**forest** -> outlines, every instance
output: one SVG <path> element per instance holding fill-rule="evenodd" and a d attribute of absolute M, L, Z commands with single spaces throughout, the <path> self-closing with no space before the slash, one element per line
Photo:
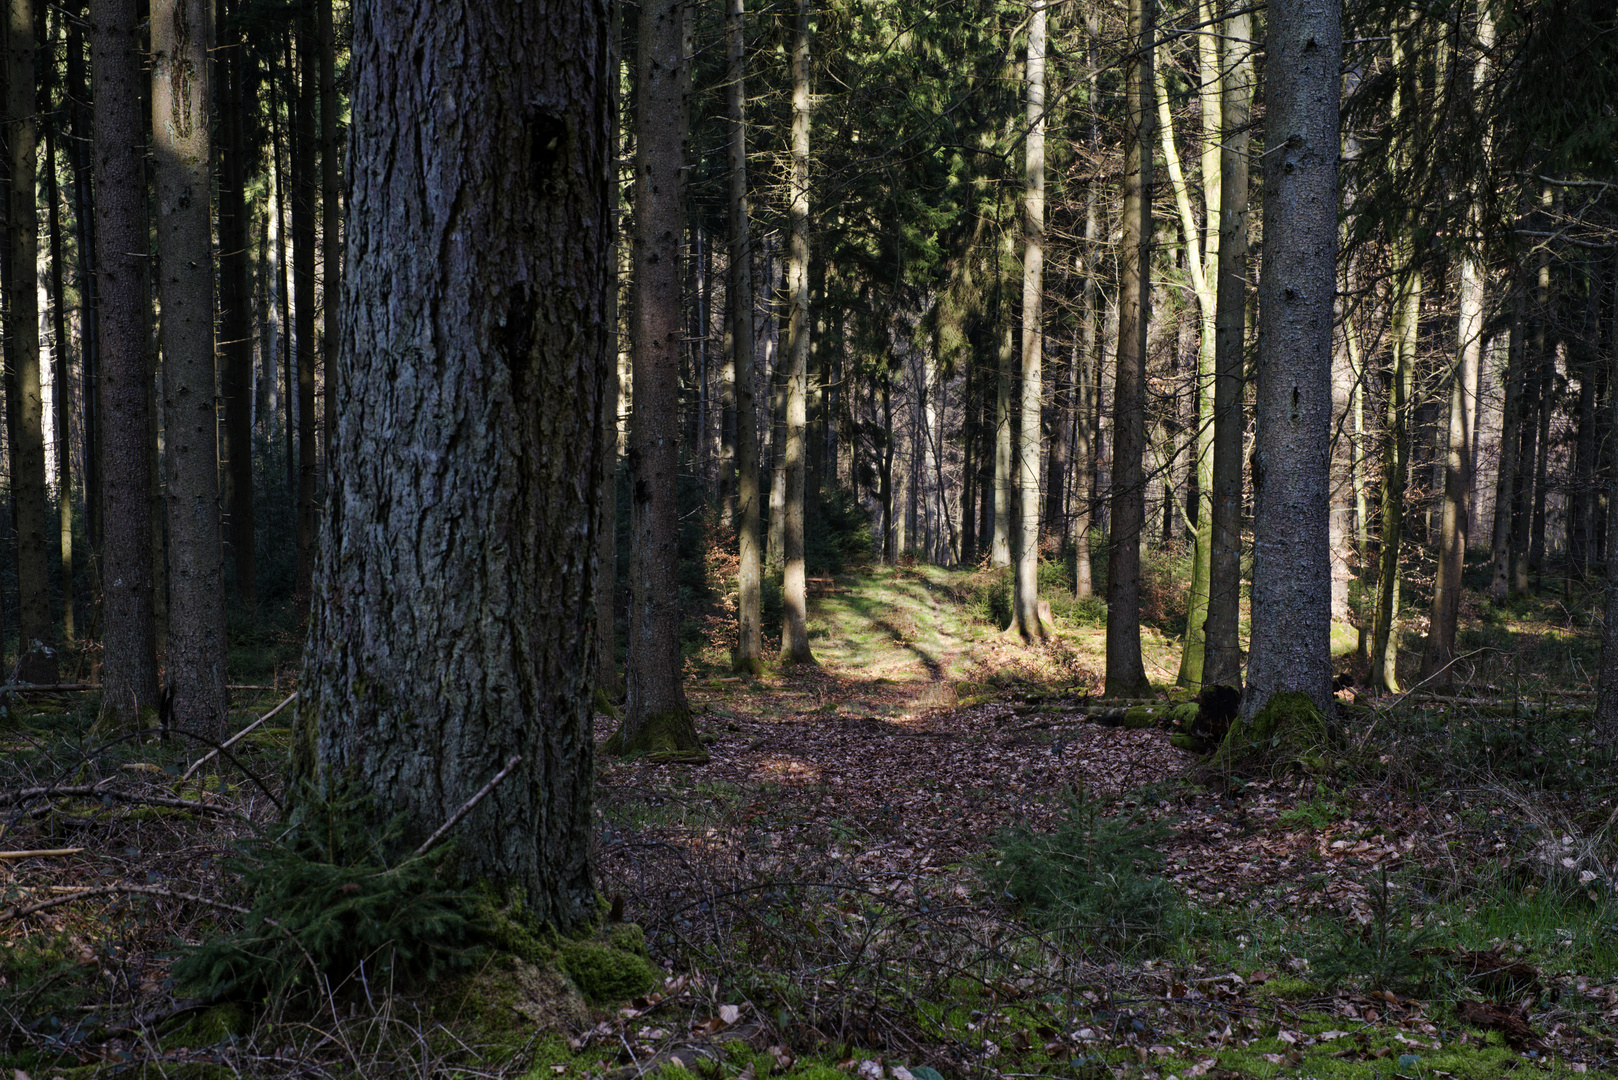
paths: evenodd
<path fill-rule="evenodd" d="M 0 251 L 0 1064 L 19 1078 L 417 1077 L 594 1080 L 1192 1080 L 1618 1075 L 1618 9 L 1600 0 L 196 0 L 6 0 Z"/>

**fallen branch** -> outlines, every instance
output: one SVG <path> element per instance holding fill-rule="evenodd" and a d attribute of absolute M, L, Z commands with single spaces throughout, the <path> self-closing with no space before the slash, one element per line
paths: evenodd
<path fill-rule="evenodd" d="M 23 859 L 38 857 L 62 857 L 81 853 L 86 849 L 79 847 L 73 848 L 5 851 L 0 851 L 0 860 Z"/>
<path fill-rule="evenodd" d="M 83 899 L 106 895 L 129 894 L 154 896 L 160 898 L 189 901 L 243 915 L 250 914 L 247 909 L 199 895 L 174 891 L 157 886 L 117 885 L 91 887 L 38 902 L 22 908 L 14 907 L 0 918 L 15 920 L 47 909 Z"/>
<path fill-rule="evenodd" d="M 189 779 L 196 769 L 219 754 L 223 750 L 228 750 L 232 745 L 259 726 L 279 713 L 298 697 L 298 693 L 294 692 L 278 705 L 188 767 L 187 771 L 180 777 L 181 783 Z"/>
<path fill-rule="evenodd" d="M 99 784 L 68 787 L 48 787 L 32 788 L 0 793 L 0 806 L 11 805 L 37 798 L 82 797 L 98 797 L 136 805 L 150 805 L 235 816 L 245 820 L 252 820 L 245 814 L 229 807 L 191 800 L 159 796 L 147 796 L 103 787 Z"/>
<path fill-rule="evenodd" d="M 415 850 L 413 857 L 425 855 L 439 839 L 456 825 L 506 778 L 521 761 L 521 755 L 513 755 L 499 772 L 491 779 Z"/>

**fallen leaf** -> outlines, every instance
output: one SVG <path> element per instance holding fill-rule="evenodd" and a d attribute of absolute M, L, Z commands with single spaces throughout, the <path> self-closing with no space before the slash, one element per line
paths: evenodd
<path fill-rule="evenodd" d="M 740 1019 L 740 1008 L 735 1005 L 728 1004 L 720 1006 L 719 1017 L 727 1026 L 735 1024 Z"/>

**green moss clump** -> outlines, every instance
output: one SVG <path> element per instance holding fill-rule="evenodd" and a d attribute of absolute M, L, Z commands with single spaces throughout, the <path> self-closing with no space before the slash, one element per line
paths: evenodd
<path fill-rule="evenodd" d="M 597 1003 L 620 1001 L 648 992 L 662 982 L 663 973 L 643 956 L 606 944 L 590 941 L 575 941 L 560 946 L 561 965 L 588 1000 Z"/>
<path fill-rule="evenodd" d="M 494 959 L 476 973 L 446 981 L 428 1006 L 435 1019 L 465 1035 L 469 1031 L 480 1045 L 508 1048 L 512 1057 L 523 1048 L 536 1030 L 569 1030 L 587 1026 L 589 1011 L 576 986 L 553 965 L 536 965 L 509 955 Z"/>
<path fill-rule="evenodd" d="M 1272 695 L 1263 707 L 1249 719 L 1236 719 L 1212 760 L 1217 767 L 1226 768 L 1238 765 L 1268 765 L 1303 762 L 1314 768 L 1323 768 L 1329 743 L 1324 714 L 1308 695 L 1294 691 L 1283 691 Z"/>
<path fill-rule="evenodd" d="M 182 1047 L 202 1047 L 213 1046 L 246 1033 L 250 1026 L 250 1017 L 242 1007 L 232 1002 L 213 1006 L 194 1015 L 190 1020 L 163 1039 L 161 1045 L 164 1050 Z"/>
<path fill-rule="evenodd" d="M 484 938 L 501 951 L 510 953 L 532 963 L 543 964 L 554 958 L 555 933 L 533 918 L 528 910 L 523 889 L 498 890 L 491 882 L 483 881 L 476 886 L 477 899 L 474 904 L 474 912 Z"/>
<path fill-rule="evenodd" d="M 1178 703 L 1168 710 L 1166 718 L 1171 725 L 1182 730 L 1190 731 L 1199 714 L 1199 706 L 1195 701 Z"/>
<path fill-rule="evenodd" d="M 1124 718 L 1124 727 L 1130 729 L 1141 729 L 1153 727 L 1156 721 L 1153 712 L 1144 706 L 1135 706 L 1126 710 Z"/>
<path fill-rule="evenodd" d="M 621 923 L 611 926 L 608 935 L 608 943 L 614 948 L 646 958 L 649 954 L 642 929 L 637 923 Z"/>
<path fill-rule="evenodd" d="M 625 756 L 642 753 L 649 761 L 674 764 L 705 764 L 711 759 L 698 738 L 690 711 L 686 709 L 674 709 L 647 717 L 635 733 L 627 735 L 627 719 L 605 743 L 606 753 Z"/>

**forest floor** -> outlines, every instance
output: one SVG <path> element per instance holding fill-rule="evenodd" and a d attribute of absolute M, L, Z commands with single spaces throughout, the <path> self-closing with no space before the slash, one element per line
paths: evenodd
<path fill-rule="evenodd" d="M 0 1063 L 27 1076 L 511 1076 L 622 1080 L 655 1072 L 714 1080 L 1011 1078 L 1446 1077 L 1618 1075 L 1618 770 L 1585 731 L 1593 642 L 1589 602 L 1548 597 L 1500 610 L 1468 602 L 1462 637 L 1468 681 L 1452 695 L 1347 702 L 1326 764 L 1281 761 L 1247 774 L 1215 771 L 1156 726 L 1119 726 L 1118 703 L 1099 702 L 1103 631 L 1091 609 L 1058 607 L 1058 637 L 1032 649 L 998 631 L 984 607 L 986 575 L 916 566 L 841 575 L 810 607 L 816 665 L 734 677 L 714 645 L 690 657 L 688 693 L 711 762 L 673 767 L 601 757 L 596 792 L 600 886 L 670 974 L 660 991 L 582 1016 L 562 1038 L 532 1031 L 503 1051 L 402 993 L 304 1020 L 258 1016 L 208 1028 L 167 977 L 176 944 L 217 933 L 237 895 L 219 860 L 254 822 L 270 822 L 288 733 L 281 714 L 238 744 L 231 771 L 210 786 L 182 780 L 187 751 L 138 739 L 108 746 L 87 738 L 94 700 L 70 693 L 13 706 L 4 727 L 6 847 L 60 854 L 0 860 L 0 905 L 69 901 L 0 924 L 0 1029 L 10 1026 Z M 1179 641 L 1153 627 L 1143 645 L 1153 684 L 1172 683 Z M 289 688 L 242 690 L 236 724 L 264 714 Z M 60 797 L 19 815 L 16 792 L 53 783 Z"/>

